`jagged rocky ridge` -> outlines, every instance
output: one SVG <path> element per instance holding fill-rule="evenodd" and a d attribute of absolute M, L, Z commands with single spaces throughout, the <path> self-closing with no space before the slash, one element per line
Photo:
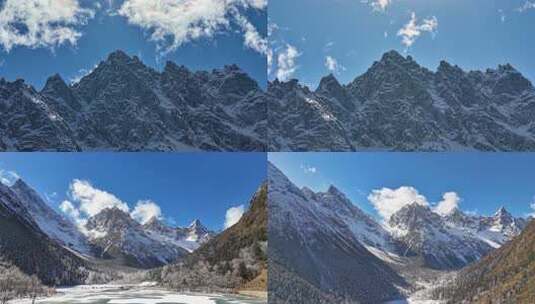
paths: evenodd
<path fill-rule="evenodd" d="M 366 150 L 421 151 L 479 150 L 486 151 L 535 151 L 535 87 L 508 63 L 495 69 L 465 72 L 461 68 L 442 61 L 435 73 L 417 64 L 410 56 L 404 57 L 394 50 L 384 54 L 380 61 L 374 63 L 369 70 L 346 85 L 341 85 L 332 74 L 323 78 L 315 91 L 299 84 L 297 80 L 282 82 L 276 80 L 268 84 L 269 129 L 268 138 L 270 151 L 345 151 Z"/>
<path fill-rule="evenodd" d="M 393 241 L 384 230 L 355 206 L 350 203 L 340 192 L 333 187 L 326 193 L 313 194 L 310 190 L 301 190 L 288 180 L 277 168 L 270 164 L 268 170 L 269 192 L 268 196 L 269 206 L 269 285 L 270 303 L 376 303 L 396 299 L 401 296 L 398 287 L 408 288 L 408 283 L 385 262 L 368 250 L 365 246 L 376 246 L 380 248 L 394 248 Z"/>
<path fill-rule="evenodd" d="M 265 94 L 254 80 L 233 64 L 220 70 L 192 72 L 169 61 L 161 73 L 144 65 L 136 56 L 130 57 L 121 51 L 116 51 L 77 83 L 67 85 L 59 75 L 51 76 L 43 89 L 39 91 L 19 80 L 12 83 L 0 78 L 0 151 L 183 151 L 196 150 L 219 151 L 266 151 L 267 108 Z"/>
<path fill-rule="evenodd" d="M 210 239 L 213 233 L 209 231 L 197 220 L 190 227 L 184 228 L 177 228 L 169 227 L 160 221 L 154 218 L 145 225 L 140 224 L 132 218 L 130 214 L 117 208 L 110 208 L 102 211 L 89 219 L 85 226 L 87 230 L 92 232 L 87 240 L 93 247 L 96 257 L 104 259 L 113 259 L 115 263 L 137 268 L 153 268 L 172 263 L 186 256 L 190 252 L 198 248 L 201 243 Z"/>
<path fill-rule="evenodd" d="M 127 213 L 118 209 L 105 209 L 89 219 L 82 229 L 63 217 L 46 204 L 35 190 L 19 179 L 11 187 L 0 183 L 0 262 L 15 266 L 28 275 L 36 274 L 43 283 L 49 285 L 72 285 L 88 283 L 100 283 L 119 276 L 114 271 L 126 266 L 130 268 L 152 268 L 175 262 L 183 258 L 214 237 L 215 233 L 209 230 L 197 219 L 189 227 L 170 227 L 155 217 L 143 225 L 137 222 Z"/>
<path fill-rule="evenodd" d="M 457 270 L 471 264 L 509 241 L 520 233 L 526 225 L 526 220 L 514 217 L 502 207 L 492 216 L 467 215 L 457 208 L 446 214 L 438 214 L 430 207 L 417 204 L 409 204 L 395 213 L 384 223 L 380 224 L 353 204 L 338 190 L 332 186 L 324 193 L 316 193 L 307 188 L 299 189 L 276 168 L 269 164 L 269 207 L 270 217 L 269 228 L 270 250 L 269 256 L 270 278 L 270 303 L 286 303 L 306 298 L 309 303 L 357 302 L 362 303 L 380 303 L 390 300 L 402 298 L 421 288 L 421 278 L 435 277 L 445 271 Z"/>

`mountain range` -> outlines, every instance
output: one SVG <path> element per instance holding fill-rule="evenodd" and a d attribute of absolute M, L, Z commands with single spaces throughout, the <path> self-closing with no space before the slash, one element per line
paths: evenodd
<path fill-rule="evenodd" d="M 102 267 L 112 268 L 139 269 L 153 268 L 177 262 L 193 252 L 216 235 L 196 219 L 189 227 L 170 227 L 155 217 L 144 224 L 138 223 L 128 213 L 116 208 L 107 208 L 90 218 L 80 227 L 60 215 L 47 204 L 35 190 L 19 179 L 11 187 L 0 183 L 0 261 L 16 266 L 29 275 L 36 274 L 43 283 L 49 285 L 72 285 L 85 283 L 97 273 L 106 273 L 111 270 Z"/>
<path fill-rule="evenodd" d="M 116 51 L 87 75 L 76 83 L 68 84 L 58 75 L 50 76 L 41 92 L 19 79 L 12 83 L 0 78 L 0 151 L 193 151 L 197 150 L 216 151 L 266 151 L 267 111 L 264 92 L 253 79 L 235 65 L 226 66 L 220 70 L 192 72 L 185 67 L 168 62 L 161 73 L 143 64 L 137 56 L 131 57 L 121 51 Z"/>
<path fill-rule="evenodd" d="M 509 64 L 484 71 L 466 71 L 443 60 L 435 72 L 422 67 L 409 56 L 405 57 L 394 50 L 386 53 L 363 74 L 346 85 L 341 85 L 333 74 L 324 77 L 314 92 L 294 79 L 286 82 L 276 80 L 268 84 L 268 151 L 347 151 L 370 150 L 409 151 L 535 151 L 535 89 L 531 83 Z"/>
<path fill-rule="evenodd" d="M 269 290 L 274 303 L 292 303 L 301 299 L 307 299 L 307 303 L 380 303 L 404 298 L 420 289 L 427 279 L 441 274 L 459 270 L 478 261 L 519 235 L 527 225 L 527 220 L 513 217 L 505 208 L 500 208 L 493 216 L 482 216 L 467 214 L 457 208 L 446 214 L 438 214 L 431 207 L 411 202 L 380 223 L 356 206 L 340 191 L 332 186 L 325 192 L 315 192 L 307 188 L 298 189 L 275 165 L 269 164 L 269 207 L 270 271 Z"/>

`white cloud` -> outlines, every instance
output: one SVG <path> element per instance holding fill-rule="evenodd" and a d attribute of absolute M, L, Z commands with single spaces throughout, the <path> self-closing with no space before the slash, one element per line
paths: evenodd
<path fill-rule="evenodd" d="M 415 188 L 407 186 L 403 186 L 396 189 L 384 188 L 377 190 L 373 190 L 368 199 L 373 205 L 381 217 L 382 216 L 386 221 L 395 213 L 407 205 L 415 203 L 425 206 L 429 206 L 427 199 L 422 195 Z"/>
<path fill-rule="evenodd" d="M 261 36 L 257 29 L 256 29 L 252 23 L 248 21 L 245 17 L 241 15 L 237 15 L 236 19 L 238 23 L 244 32 L 244 45 L 249 48 L 259 53 L 264 55 L 268 55 L 269 51 L 268 50 L 268 43 L 266 38 Z"/>
<path fill-rule="evenodd" d="M 79 83 L 81 80 L 83 78 L 93 72 L 98 66 L 98 64 L 97 64 L 90 69 L 80 69 L 76 75 L 70 79 L 70 83 L 73 84 Z"/>
<path fill-rule="evenodd" d="M 300 166 L 304 173 L 307 174 L 315 174 L 317 172 L 317 168 L 312 166 L 306 165 L 302 165 Z"/>
<path fill-rule="evenodd" d="M 162 214 L 161 213 L 161 208 L 157 204 L 152 201 L 148 200 L 139 201 L 132 212 L 131 215 L 135 220 L 142 224 L 146 223 L 153 218 L 161 219 Z"/>
<path fill-rule="evenodd" d="M 176 50 L 180 46 L 187 42 L 203 38 L 211 38 L 220 32 L 233 30 L 232 25 L 238 25 L 244 35 L 244 45 L 264 54 L 263 45 L 267 44 L 254 27 L 246 18 L 242 11 L 250 9 L 265 9 L 267 5 L 267 0 L 161 0 L 157 1 L 137 0 L 126 0 L 118 10 L 118 14 L 127 18 L 129 23 L 139 26 L 146 30 L 150 31 L 150 37 L 164 53 Z"/>
<path fill-rule="evenodd" d="M 224 228 L 226 229 L 232 226 L 238 222 L 241 218 L 243 215 L 245 211 L 245 209 L 244 205 L 240 205 L 238 206 L 229 208 L 226 212 L 225 219 Z"/>
<path fill-rule="evenodd" d="M 287 43 L 284 50 L 278 54 L 277 63 L 277 78 L 282 81 L 288 80 L 295 72 L 297 68 L 296 63 L 296 59 L 301 55 L 297 49 L 297 48 Z"/>
<path fill-rule="evenodd" d="M 385 11 L 387 7 L 391 4 L 391 0 L 373 0 L 375 1 L 371 1 L 370 4 L 376 12 L 377 11 Z"/>
<path fill-rule="evenodd" d="M 433 209 L 435 213 L 442 215 L 446 215 L 451 214 L 451 212 L 457 209 L 458 209 L 461 199 L 456 192 L 447 192 L 443 194 L 443 200 L 439 202 L 438 203 Z"/>
<path fill-rule="evenodd" d="M 525 2 L 521 7 L 517 8 L 517 11 L 520 12 L 524 12 L 531 9 L 535 9 L 535 1 L 525 1 Z"/>
<path fill-rule="evenodd" d="M 77 41 L 83 34 L 76 29 L 78 26 L 86 24 L 89 19 L 94 17 L 95 13 L 93 10 L 81 7 L 78 0 L 58 0 L 54 1 L 48 0 L 6 0 L 0 11 L 0 44 L 8 53 L 14 46 L 23 46 L 31 48 L 52 48 L 67 43 L 72 45 L 76 45 Z"/>
<path fill-rule="evenodd" d="M 415 13 L 413 11 L 411 14 L 411 18 L 407 24 L 402 28 L 398 31 L 397 35 L 402 37 L 402 42 L 407 48 L 411 47 L 414 43 L 423 33 L 428 32 L 434 35 L 438 27 L 438 20 L 434 15 L 430 18 L 424 19 L 422 23 L 418 24 L 418 20 Z"/>
<path fill-rule="evenodd" d="M 330 72 L 338 74 L 341 70 L 345 70 L 345 67 L 340 64 L 339 64 L 337 60 L 331 56 L 326 56 L 324 65 Z"/>
<path fill-rule="evenodd" d="M 68 194 L 72 201 L 65 200 L 60 204 L 59 209 L 71 219 L 82 233 L 91 237 L 100 237 L 104 235 L 102 232 L 87 230 L 86 225 L 89 218 L 96 215 L 105 209 L 112 208 L 117 208 L 129 214 L 135 220 L 143 224 L 150 220 L 152 217 L 163 218 L 161 208 L 154 202 L 150 200 L 146 200 L 138 201 L 131 213 L 129 213 L 129 206 L 114 195 L 108 192 L 95 188 L 87 181 L 76 179 L 70 185 Z"/>
<path fill-rule="evenodd" d="M 79 209 L 83 214 L 91 217 L 99 213 L 103 210 L 109 208 L 117 208 L 128 213 L 129 209 L 127 204 L 123 202 L 114 195 L 105 191 L 95 188 L 87 181 L 75 179 L 70 186 L 70 193 L 69 193 L 73 200 L 79 203 Z"/>
<path fill-rule="evenodd" d="M 1 183 L 7 186 L 12 186 L 20 177 L 16 172 L 7 170 L 0 169 L 0 183 Z"/>

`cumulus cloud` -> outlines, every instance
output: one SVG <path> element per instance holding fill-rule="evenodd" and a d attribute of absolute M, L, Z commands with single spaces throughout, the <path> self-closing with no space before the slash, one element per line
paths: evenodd
<path fill-rule="evenodd" d="M 395 213 L 407 205 L 415 203 L 425 206 L 429 206 L 427 199 L 422 195 L 415 188 L 407 186 L 403 186 L 396 189 L 384 188 L 377 190 L 373 190 L 368 199 L 373 205 L 381 217 L 382 216 L 386 221 Z"/>
<path fill-rule="evenodd" d="M 162 214 L 161 213 L 161 208 L 157 204 L 152 201 L 148 200 L 139 201 L 132 212 L 131 215 L 135 220 L 142 224 L 146 223 L 153 218 L 161 219 Z"/>
<path fill-rule="evenodd" d="M 101 212 L 102 210 L 110 208 L 117 208 L 125 212 L 129 212 L 129 206 L 111 193 L 93 187 L 90 182 L 82 180 L 76 179 L 70 184 L 70 196 L 79 203 L 79 207 L 80 211 L 88 216 L 93 216 Z"/>
<path fill-rule="evenodd" d="M 341 71 L 345 70 L 345 67 L 338 63 L 337 59 L 331 56 L 326 56 L 324 66 L 331 72 L 337 74 Z"/>
<path fill-rule="evenodd" d="M 80 231 L 86 235 L 93 237 L 101 237 L 102 233 L 95 231 L 87 231 L 86 225 L 89 218 L 96 215 L 105 209 L 112 208 L 117 208 L 129 214 L 135 220 L 142 224 L 144 224 L 154 217 L 161 219 L 163 218 L 161 209 L 154 201 L 148 200 L 144 200 L 138 201 L 131 213 L 128 204 L 119 199 L 113 194 L 103 190 L 95 188 L 90 182 L 82 180 L 76 179 L 70 184 L 68 195 L 71 199 L 63 201 L 58 208 L 76 224 Z"/>
<path fill-rule="evenodd" d="M 284 81 L 288 80 L 295 72 L 297 68 L 296 59 L 301 55 L 297 48 L 287 43 L 286 46 L 278 55 L 277 62 L 277 71 L 276 75 L 279 80 Z"/>
<path fill-rule="evenodd" d="M 443 200 L 439 202 L 438 203 L 434 208 L 433 211 L 441 215 L 446 215 L 451 214 L 454 210 L 458 209 L 461 199 L 456 192 L 447 192 L 443 194 Z"/>
<path fill-rule="evenodd" d="M 7 170 L 0 169 L 0 183 L 1 183 L 7 186 L 12 186 L 20 177 L 16 172 Z"/>
<path fill-rule="evenodd" d="M 235 24 L 244 33 L 244 45 L 256 51 L 264 52 L 263 45 L 267 44 L 255 28 L 246 18 L 242 11 L 250 9 L 265 9 L 267 5 L 267 0 L 162 0 L 158 1 L 136 0 L 126 0 L 118 10 L 118 14 L 127 18 L 128 22 L 149 31 L 151 40 L 155 41 L 164 53 L 175 50 L 184 43 L 203 38 L 211 38 L 220 32 L 232 30 Z"/>
<path fill-rule="evenodd" d="M 232 226 L 238 222 L 241 218 L 243 215 L 245 211 L 245 209 L 244 205 L 240 205 L 238 206 L 229 208 L 226 212 L 225 219 L 224 228 L 226 229 Z"/>
<path fill-rule="evenodd" d="M 3 7 L 0 10 L 0 44 L 8 53 L 14 46 L 23 46 L 31 48 L 52 48 L 67 43 L 75 45 L 82 34 L 76 27 L 86 24 L 88 20 L 94 17 L 95 13 L 93 10 L 81 7 L 78 0 L 44 1 L 45 0 L 5 0 Z"/>
<path fill-rule="evenodd" d="M 407 24 L 402 28 L 398 31 L 397 35 L 402 37 L 402 44 L 406 46 L 407 48 L 411 47 L 414 43 L 423 33 L 428 32 L 434 35 L 438 27 L 438 19 L 434 16 L 425 19 L 419 24 L 415 13 L 413 11 L 411 14 L 411 18 Z"/>

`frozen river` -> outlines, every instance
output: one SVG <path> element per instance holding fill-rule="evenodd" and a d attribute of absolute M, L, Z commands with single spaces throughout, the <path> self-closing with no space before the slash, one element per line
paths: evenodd
<path fill-rule="evenodd" d="M 181 293 L 141 286 L 124 286 L 102 285 L 93 285 L 89 286 L 80 286 L 62 289 L 57 289 L 58 294 L 52 297 L 44 299 L 40 299 L 35 303 L 46 304 L 144 304 L 264 304 L 268 301 L 237 296 L 223 295 L 212 295 Z M 31 304 L 30 300 L 19 300 L 9 303 L 18 304 Z"/>

